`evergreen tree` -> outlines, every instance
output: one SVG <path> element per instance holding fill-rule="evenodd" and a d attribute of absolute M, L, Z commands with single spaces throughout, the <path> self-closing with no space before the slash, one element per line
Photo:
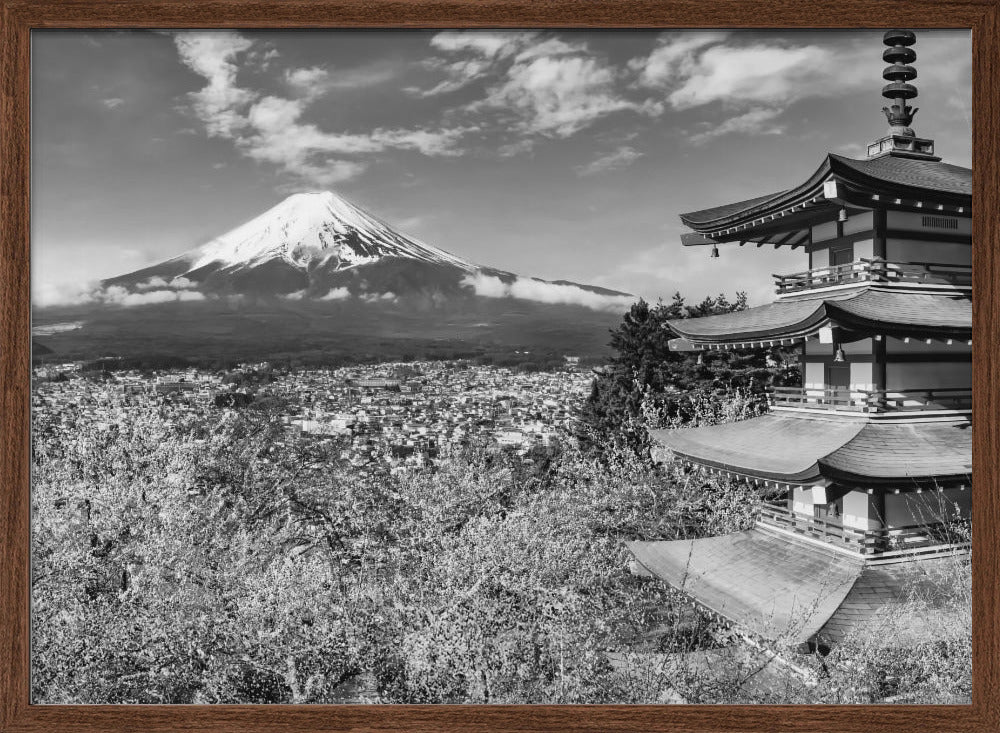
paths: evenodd
<path fill-rule="evenodd" d="M 621 325 L 611 331 L 610 345 L 616 353 L 608 365 L 595 371 L 591 392 L 580 413 L 580 439 L 591 448 L 623 443 L 640 453 L 650 447 L 644 411 L 653 403 L 659 414 L 673 422 L 688 422 L 695 418 L 695 404 L 702 410 L 707 403 L 720 403 L 739 391 L 751 397 L 753 411 L 758 412 L 765 408 L 764 389 L 773 384 L 797 384 L 798 370 L 788 364 L 790 355 L 780 349 L 751 349 L 708 351 L 679 351 L 670 349 L 670 341 L 679 336 L 669 325 L 670 320 L 697 318 L 743 310 L 747 307 L 747 294 L 740 292 L 732 302 L 724 295 L 707 297 L 695 306 L 688 306 L 678 292 L 669 303 L 649 304 L 641 299 L 625 314 Z"/>

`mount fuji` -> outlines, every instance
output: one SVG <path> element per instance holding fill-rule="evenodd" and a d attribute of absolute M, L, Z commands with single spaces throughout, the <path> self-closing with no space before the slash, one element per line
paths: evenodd
<path fill-rule="evenodd" d="M 483 266 L 403 234 L 388 224 L 332 192 L 295 193 L 253 219 L 193 249 L 149 267 L 105 280 L 71 303 L 34 309 L 35 336 L 59 359 L 113 356 L 177 355 L 198 361 L 267 358 L 285 358 L 319 362 L 424 356 L 443 358 L 532 353 L 561 358 L 560 354 L 605 355 L 609 328 L 615 325 L 634 299 L 626 293 L 561 280 L 549 281 Z"/>
<path fill-rule="evenodd" d="M 150 267 L 103 281 L 103 289 L 122 288 L 132 294 L 171 291 L 197 291 L 208 295 L 281 296 L 297 299 L 394 298 L 418 295 L 445 298 L 474 295 L 512 297 L 554 303 L 575 303 L 597 308 L 615 307 L 618 300 L 632 297 L 626 293 L 564 281 L 548 281 L 481 266 L 403 234 L 367 212 L 330 191 L 293 194 L 268 211 L 190 251 Z"/>

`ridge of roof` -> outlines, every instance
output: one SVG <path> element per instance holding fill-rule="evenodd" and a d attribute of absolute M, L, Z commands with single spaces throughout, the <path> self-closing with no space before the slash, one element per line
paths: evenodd
<path fill-rule="evenodd" d="M 869 159 L 856 159 L 828 152 L 818 168 L 801 184 L 773 193 L 740 201 L 680 214 L 683 223 L 693 228 L 704 228 L 724 220 L 747 217 L 783 200 L 804 196 L 832 174 L 856 178 L 860 176 L 872 186 L 887 186 L 917 189 L 953 197 L 972 197 L 972 169 L 940 161 L 926 160 L 887 155 Z"/>
<path fill-rule="evenodd" d="M 925 160 L 887 155 L 869 159 L 855 159 L 830 152 L 829 157 L 834 163 L 876 180 L 893 184 L 971 197 L 972 189 L 972 169 L 941 161 Z"/>

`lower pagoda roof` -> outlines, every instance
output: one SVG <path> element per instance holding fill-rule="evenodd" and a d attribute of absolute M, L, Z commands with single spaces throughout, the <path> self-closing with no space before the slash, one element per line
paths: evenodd
<path fill-rule="evenodd" d="M 625 543 L 637 562 L 651 574 L 689 595 L 702 606 L 758 636 L 797 645 L 813 638 L 837 612 L 864 569 L 862 560 L 777 537 L 755 530 L 692 540 Z"/>
<path fill-rule="evenodd" d="M 965 415 L 941 420 L 872 421 L 857 417 L 823 417 L 793 413 L 774 412 L 753 419 L 704 427 L 649 431 L 654 443 L 681 458 L 703 466 L 719 469 L 755 480 L 801 485 L 838 484 L 870 488 L 876 486 L 905 488 L 967 482 L 971 472 L 971 423 Z"/>
<path fill-rule="evenodd" d="M 823 643 L 837 643 L 853 632 L 864 632 L 911 598 L 915 588 L 930 601 L 927 618 L 914 618 L 908 631 L 914 639 L 925 638 L 944 618 L 935 616 L 938 581 L 954 563 L 951 557 L 923 558 L 889 564 L 876 564 L 757 529 L 691 540 L 629 542 L 625 544 L 641 567 L 653 576 L 686 593 L 701 606 L 761 637 L 794 645 L 814 640 Z"/>
<path fill-rule="evenodd" d="M 969 294 L 912 292 L 889 288 L 865 287 L 851 292 L 782 300 L 761 306 L 719 315 L 668 321 L 669 325 L 680 337 L 700 347 L 746 343 L 812 336 L 825 326 L 839 326 L 850 330 L 897 336 L 971 338 L 972 309 Z"/>

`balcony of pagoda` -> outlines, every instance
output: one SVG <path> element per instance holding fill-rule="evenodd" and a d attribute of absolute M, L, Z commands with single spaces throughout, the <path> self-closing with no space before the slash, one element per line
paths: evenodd
<path fill-rule="evenodd" d="M 783 410 L 872 415 L 895 413 L 969 413 L 972 408 L 972 388 L 885 389 L 874 390 L 846 388 L 773 387 L 769 390 L 768 399 L 771 409 Z"/>
<path fill-rule="evenodd" d="M 776 532 L 782 535 L 825 545 L 835 549 L 875 559 L 885 559 L 958 553 L 967 551 L 970 546 L 967 532 L 963 532 L 960 525 L 953 522 L 931 522 L 871 529 L 858 528 L 847 525 L 839 518 L 810 516 L 791 510 L 783 504 L 765 502 L 759 510 L 756 525 L 760 530 Z"/>
<path fill-rule="evenodd" d="M 779 297 L 813 290 L 848 287 L 853 285 L 874 284 L 893 286 L 925 287 L 933 289 L 971 289 L 971 266 L 964 265 L 924 262 L 894 262 L 879 258 L 862 259 L 853 262 L 814 268 L 806 271 L 783 275 L 774 274 L 776 293 Z"/>

